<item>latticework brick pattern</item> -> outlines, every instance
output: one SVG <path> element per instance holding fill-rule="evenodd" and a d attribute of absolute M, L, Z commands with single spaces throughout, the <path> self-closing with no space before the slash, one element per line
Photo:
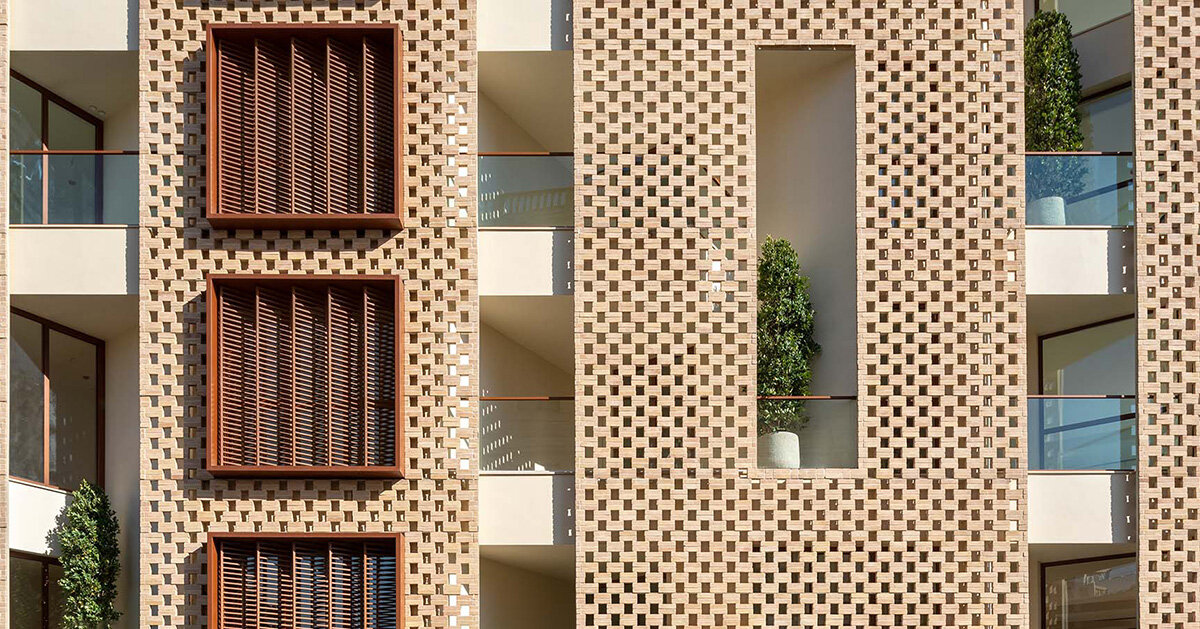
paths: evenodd
<path fill-rule="evenodd" d="M 1022 8 L 1014 0 L 743 2 L 575 0 L 576 237 L 578 622 L 590 627 L 1026 627 L 1029 620 L 1025 520 L 1025 327 L 1022 217 Z M 857 66 L 857 208 L 858 271 L 858 375 L 860 459 L 858 470 L 787 473 L 755 470 L 755 200 L 754 51 L 759 45 L 811 45 L 852 47 Z"/>
<path fill-rule="evenodd" d="M 0 123 L 0 628 L 9 627 L 9 603 L 8 500 L 9 380 L 10 286 L 9 281 L 9 152 L 9 126 L 6 120 Z M 9 0 L 0 0 L 0 110 L 6 118 L 9 110 Z"/>
<path fill-rule="evenodd" d="M 208 621 L 205 544 L 208 531 L 402 532 L 405 540 L 404 615 L 408 627 L 477 627 L 476 409 L 471 397 L 477 389 L 474 354 L 477 308 L 474 232 L 475 54 L 472 0 L 414 0 L 410 2 L 197 2 L 190 0 L 141 0 L 140 20 L 141 152 L 140 309 L 141 359 L 141 570 L 139 627 L 199 627 Z M 211 22 L 398 22 L 403 32 L 404 206 L 402 231 L 226 231 L 210 229 L 206 220 L 204 27 Z M 404 375 L 407 475 L 403 481 L 321 480 L 214 480 L 204 471 L 206 398 L 204 279 L 211 272 L 244 273 L 399 274 L 404 280 Z"/>
<path fill-rule="evenodd" d="M 1195 113 L 1200 102 L 1200 10 L 1192 0 L 1134 0 L 1134 90 L 1138 278 L 1139 506 L 1139 626 L 1146 629 L 1178 629 L 1200 625 L 1200 434 L 1200 394 L 1197 390 L 1200 380 L 1197 321 L 1197 261 L 1200 256 L 1200 179 L 1200 139 L 1197 135 Z"/>

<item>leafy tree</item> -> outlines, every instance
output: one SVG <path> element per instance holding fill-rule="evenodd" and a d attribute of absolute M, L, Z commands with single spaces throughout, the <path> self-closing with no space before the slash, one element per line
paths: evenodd
<path fill-rule="evenodd" d="M 92 629 L 109 627 L 121 616 L 114 606 L 117 593 L 117 581 L 120 570 L 119 539 L 119 524 L 106 493 L 84 480 L 73 494 L 73 500 L 65 511 L 65 522 L 60 534 L 62 575 L 60 583 L 64 594 L 62 622 L 69 629 Z"/>
<path fill-rule="evenodd" d="M 1042 152 L 1069 152 L 1083 150 L 1084 138 L 1081 125 L 1080 103 L 1082 90 L 1079 57 L 1072 40 L 1072 27 L 1068 18 L 1060 12 L 1046 11 L 1035 14 L 1026 28 L 1025 45 L 1026 121 L 1026 150 Z M 1027 178 L 1027 200 L 1050 196 L 1073 196 L 1083 191 L 1084 167 L 1080 160 L 1060 157 L 1039 157 L 1035 175 Z"/>
<path fill-rule="evenodd" d="M 821 348 L 815 340 L 815 312 L 809 294 L 809 279 L 802 275 L 797 253 L 788 241 L 768 236 L 761 246 L 758 265 L 758 360 L 757 375 L 759 395 L 778 395 L 799 396 L 808 394 L 813 374 L 813 363 Z M 798 431 L 806 420 L 801 404 L 793 401 L 761 400 L 758 406 L 759 413 L 758 428 L 760 435 L 780 431 Z"/>

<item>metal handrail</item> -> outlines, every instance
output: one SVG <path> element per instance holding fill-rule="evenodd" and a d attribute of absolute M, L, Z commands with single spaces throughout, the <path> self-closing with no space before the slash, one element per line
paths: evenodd
<path fill-rule="evenodd" d="M 139 151 L 135 150 L 31 150 L 26 149 L 22 150 L 10 150 L 10 155 L 115 155 L 140 155 Z"/>
<path fill-rule="evenodd" d="M 477 153 L 479 157 L 567 157 L 575 155 L 570 151 L 490 151 L 484 152 L 482 151 Z"/>
<path fill-rule="evenodd" d="M 816 401 L 823 400 L 857 400 L 857 395 L 808 395 L 798 396 L 778 395 L 759 395 L 756 399 L 763 400 L 795 400 L 799 401 L 812 400 Z"/>

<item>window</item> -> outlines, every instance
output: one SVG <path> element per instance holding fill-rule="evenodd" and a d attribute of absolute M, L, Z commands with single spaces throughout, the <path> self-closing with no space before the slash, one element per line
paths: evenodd
<path fill-rule="evenodd" d="M 58 559 L 10 549 L 10 572 L 9 597 L 11 608 L 10 629 L 43 629 L 61 626 L 63 597 L 60 583 L 62 569 Z"/>
<path fill-rule="evenodd" d="M 104 122 L 17 72 L 12 72 L 9 118 L 11 139 L 10 222 L 14 224 L 84 224 L 136 222 L 136 203 L 119 194 L 135 188 L 121 183 L 137 179 L 137 162 L 136 151 L 102 151 Z"/>
<path fill-rule="evenodd" d="M 347 534 L 313 535 L 212 533 L 210 537 L 208 552 L 209 586 L 209 629 L 220 629 L 293 626 L 314 628 L 353 627 L 367 629 L 393 629 L 401 625 L 402 595 L 401 585 L 402 541 L 399 534 Z"/>
<path fill-rule="evenodd" d="M 102 483 L 103 387 L 104 342 L 14 307 L 12 311 L 12 342 L 10 350 L 10 472 L 14 477 L 72 491 L 85 479 L 95 483 Z"/>
<path fill-rule="evenodd" d="M 398 276 L 273 276 L 209 275 L 209 470 L 216 474 L 234 475 L 400 477 L 402 452 L 399 366 L 400 342 L 401 285 Z"/>
<path fill-rule="evenodd" d="M 1084 136 L 1084 150 L 1095 151 L 1132 153 L 1134 140 L 1133 92 L 1131 86 L 1127 84 L 1118 88 L 1101 92 L 1084 98 L 1080 106 L 1081 114 L 1081 126 Z"/>
<path fill-rule="evenodd" d="M 207 218 L 214 227 L 400 227 L 400 145 L 399 29 L 394 25 L 304 26 L 268 25 L 213 25 L 209 27 L 208 169 L 209 177 Z"/>
<path fill-rule="evenodd" d="M 1077 35 L 1123 16 L 1131 13 L 1132 9 L 1131 0 L 1039 0 L 1039 11 L 1057 11 L 1065 14 L 1071 22 L 1073 33 Z"/>
<path fill-rule="evenodd" d="M 1118 555 L 1042 563 L 1042 583 L 1043 627 L 1057 629 L 1095 629 L 1137 626 L 1137 597 L 1138 589 L 1136 556 L 1132 554 Z"/>

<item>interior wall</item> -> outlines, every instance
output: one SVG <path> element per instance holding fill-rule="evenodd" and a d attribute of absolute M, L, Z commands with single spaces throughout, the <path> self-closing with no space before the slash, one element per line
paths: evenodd
<path fill-rule="evenodd" d="M 480 329 L 480 368 L 481 396 L 573 396 L 573 379 L 572 374 L 549 362 L 523 345 L 519 344 L 484 322 Z"/>
<path fill-rule="evenodd" d="M 539 152 L 548 150 L 511 118 L 508 113 L 497 106 L 486 94 L 481 92 L 478 97 L 479 107 L 479 124 L 478 147 L 479 152 L 511 151 L 516 152 Z"/>
<path fill-rule="evenodd" d="M 138 344 L 138 332 L 135 325 L 125 333 L 105 340 L 105 486 L 113 508 L 120 521 L 121 574 L 119 578 L 117 609 L 123 613 L 118 626 L 131 628 L 139 626 L 138 615 L 140 508 L 139 491 L 139 460 L 135 446 L 140 440 L 138 383 L 139 373 Z"/>
<path fill-rule="evenodd" d="M 555 578 L 484 558 L 480 558 L 480 629 L 562 629 L 575 626 L 576 622 L 574 606 L 575 594 L 573 581 Z"/>
<path fill-rule="evenodd" d="M 816 337 L 823 351 L 816 361 L 811 392 L 815 395 L 856 395 L 857 367 L 856 320 L 855 83 L 854 53 L 847 51 L 760 49 L 756 54 L 757 235 L 760 246 L 767 236 L 787 238 L 798 252 L 803 273 L 810 277 L 811 295 L 816 311 Z"/>

